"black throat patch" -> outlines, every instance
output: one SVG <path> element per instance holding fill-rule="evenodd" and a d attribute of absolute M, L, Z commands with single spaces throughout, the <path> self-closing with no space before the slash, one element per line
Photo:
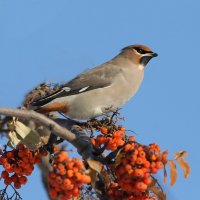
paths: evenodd
<path fill-rule="evenodd" d="M 146 66 L 149 61 L 151 60 L 152 56 L 143 56 L 140 60 L 140 64 L 143 64 L 141 65 Z"/>

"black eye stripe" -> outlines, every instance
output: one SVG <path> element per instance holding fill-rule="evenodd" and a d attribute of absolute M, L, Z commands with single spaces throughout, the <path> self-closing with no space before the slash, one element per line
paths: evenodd
<path fill-rule="evenodd" d="M 141 54 L 152 53 L 154 52 L 151 51 L 145 51 L 145 50 L 138 47 L 133 48 L 139 53 Z"/>

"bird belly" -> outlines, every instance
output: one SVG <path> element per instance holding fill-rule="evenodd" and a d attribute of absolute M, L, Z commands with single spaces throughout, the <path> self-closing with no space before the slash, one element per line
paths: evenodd
<path fill-rule="evenodd" d="M 117 92 L 110 86 L 112 88 L 109 88 L 99 89 L 87 92 L 77 95 L 76 94 L 76 98 L 72 100 L 73 101 L 68 100 L 69 105 L 69 109 L 67 113 L 68 116 L 72 118 L 81 119 L 89 119 L 97 117 L 108 113 L 115 110 L 120 107 L 130 99 L 134 95 L 138 88 L 130 88 L 130 87 L 125 90 L 124 87 L 120 87 Z M 115 88 L 117 87 L 112 87 Z"/>

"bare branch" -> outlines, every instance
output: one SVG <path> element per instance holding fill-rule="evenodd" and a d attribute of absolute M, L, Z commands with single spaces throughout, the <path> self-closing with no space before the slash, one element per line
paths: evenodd
<path fill-rule="evenodd" d="M 53 133 L 59 137 L 64 139 L 71 143 L 74 147 L 75 146 L 84 159 L 92 158 L 93 156 L 92 154 L 93 150 L 92 143 L 91 145 L 90 139 L 81 128 L 72 121 L 64 119 L 56 119 L 56 122 L 49 118 L 44 115 L 43 115 L 32 110 L 25 110 L 8 108 L 4 108 L 0 107 L 0 114 L 3 115 L 10 116 L 14 116 L 19 118 L 28 120 L 32 120 L 46 127 Z"/>
<path fill-rule="evenodd" d="M 20 118 L 24 118 L 35 121 L 35 122 L 39 122 L 40 124 L 45 126 L 51 129 L 52 132 L 58 136 L 62 138 L 68 140 L 66 141 L 72 142 L 76 137 L 76 136 L 66 129 L 62 127 L 52 120 L 43 115 L 36 112 L 32 110 L 10 109 L 12 108 L 1 108 L 0 106 L 0 114 L 10 116 L 14 116 Z"/>

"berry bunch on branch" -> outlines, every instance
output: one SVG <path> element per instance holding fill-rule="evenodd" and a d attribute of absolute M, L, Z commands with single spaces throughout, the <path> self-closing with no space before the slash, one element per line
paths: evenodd
<path fill-rule="evenodd" d="M 52 114 L 45 116 L 27 109 L 29 102 L 41 93 L 40 89 L 46 93 L 50 93 L 54 90 L 46 85 L 42 85 L 28 95 L 24 103 L 24 107 L 20 109 L 0 108 L 0 133 L 8 138 L 8 144 L 2 144 L 0 151 L 0 167 L 1 173 L 0 181 L 5 185 L 0 190 L 0 199 L 22 199 L 19 189 L 26 184 L 28 180 L 28 176 L 34 173 L 34 165 L 39 164 L 43 177 L 44 186 L 49 195 L 49 198 L 53 200 L 84 199 L 101 199 L 144 200 L 166 200 L 166 195 L 160 185 L 158 180 L 153 176 L 163 170 L 164 178 L 164 182 L 166 182 L 168 171 L 170 174 L 170 186 L 176 182 L 177 174 L 177 164 L 183 170 L 185 179 L 189 177 L 190 172 L 190 168 L 185 159 L 187 152 L 185 151 L 176 152 L 173 159 L 168 159 L 169 151 L 162 151 L 158 144 L 152 143 L 147 145 L 139 143 L 135 137 L 120 124 L 122 121 L 117 111 L 110 117 L 106 116 L 101 119 L 84 122 L 75 121 Z M 62 145 L 67 143 L 71 143 L 78 153 L 76 158 L 72 158 L 69 151 Z M 12 195 L 7 190 L 10 186 L 13 190 Z"/>

